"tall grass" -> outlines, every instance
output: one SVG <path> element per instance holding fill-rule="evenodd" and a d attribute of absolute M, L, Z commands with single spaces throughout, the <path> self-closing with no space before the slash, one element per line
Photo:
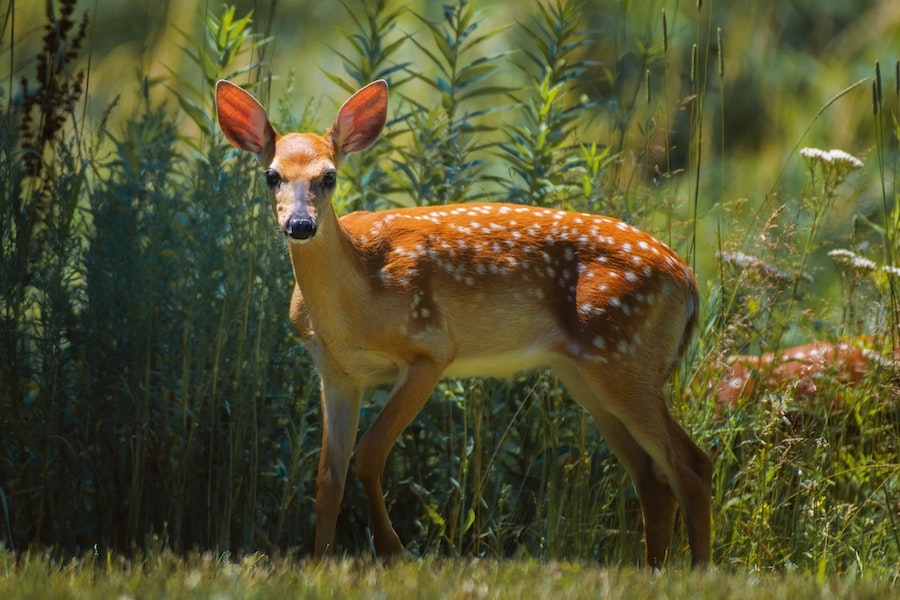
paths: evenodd
<path fill-rule="evenodd" d="M 789 391 L 757 394 L 740 407 L 719 411 L 713 399 L 724 356 L 738 351 L 775 349 L 800 338 L 876 335 L 874 350 L 888 356 L 896 335 L 896 162 L 898 90 L 883 92 L 873 111 L 882 211 L 859 216 L 854 236 L 836 240 L 829 230 L 866 183 L 873 164 L 828 180 L 827 165 L 809 162 L 756 202 L 707 200 L 709 186 L 724 193 L 723 176 L 707 165 L 726 162 L 729 56 L 730 31 L 711 6 L 667 9 L 554 0 L 535 2 L 526 16 L 511 24 L 477 0 L 451 0 L 436 16 L 386 0 L 347 2 L 347 30 L 329 43 L 344 70 L 322 74 L 346 93 L 377 77 L 390 80 L 392 111 L 386 134 L 371 151 L 348 159 L 337 198 L 338 211 L 482 199 L 516 201 L 612 214 L 655 232 L 695 262 L 706 302 L 700 331 L 671 392 L 673 409 L 698 442 L 718 452 L 714 483 L 714 560 L 736 568 L 898 576 L 900 529 L 897 519 L 900 442 L 895 366 L 887 359 L 853 390 L 825 375 L 814 403 L 800 403 Z M 42 61 L 68 56 L 68 68 L 40 74 L 19 96 L 58 100 L 9 103 L 0 122 L 2 288 L 0 292 L 0 428 L 0 540 L 15 550 L 46 547 L 74 555 L 94 546 L 128 553 L 156 546 L 246 553 L 312 549 L 314 478 L 320 434 L 317 376 L 285 317 L 293 278 L 253 163 L 236 156 L 213 124 L 212 87 L 223 76 L 269 95 L 268 35 L 256 34 L 252 17 L 230 8 L 205 16 L 202 32 L 184 32 L 196 79 L 174 72 L 166 83 L 178 96 L 163 104 L 152 102 L 158 82 L 134 82 L 139 108 L 111 126 L 114 105 L 97 124 L 75 110 L 85 77 L 73 67 L 88 29 L 76 27 L 74 0 L 49 15 Z M 550 374 L 528 372 L 510 381 L 446 380 L 396 446 L 385 474 L 388 506 L 402 540 L 417 555 L 554 558 L 636 564 L 641 554 L 640 512 L 630 482 L 585 415 Z M 368 547 L 366 497 L 350 480 L 337 533 L 337 550 L 352 553 Z M 289 77 L 278 103 L 278 129 L 310 129 L 314 120 L 331 118 L 329 102 L 317 107 Z M 362 426 L 371 424 L 388 390 L 375 389 L 363 408 Z M 827 257 L 836 248 L 873 261 L 873 269 Z M 613 30 L 612 62 L 599 61 L 602 32 Z M 671 563 L 685 562 L 687 541 L 679 530 Z M 833 108 L 827 100 L 804 115 L 809 124 Z M 783 162 L 804 160 L 784 147 Z"/>

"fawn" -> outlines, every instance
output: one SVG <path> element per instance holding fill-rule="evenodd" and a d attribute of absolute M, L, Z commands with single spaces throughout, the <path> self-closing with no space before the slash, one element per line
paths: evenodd
<path fill-rule="evenodd" d="M 220 127 L 233 146 L 255 155 L 263 167 L 274 214 L 286 238 L 295 281 L 289 317 L 314 360 L 320 378 L 323 437 L 317 476 L 315 557 L 323 556 L 331 547 L 358 426 L 362 393 L 370 385 L 394 384 L 377 419 L 356 445 L 355 467 L 369 500 L 374 547 L 380 555 L 397 555 L 403 548 L 388 516 L 380 479 L 392 444 L 423 407 L 437 381 L 444 376 L 508 376 L 522 370 L 548 365 L 572 395 L 593 417 L 603 436 L 632 477 L 642 506 L 647 566 L 661 567 L 670 548 L 677 504 L 685 519 L 694 566 L 710 561 L 711 459 L 694 444 L 668 411 L 663 387 L 686 346 L 697 319 L 698 292 L 691 272 L 672 250 L 646 233 L 613 218 L 511 204 L 464 204 L 352 213 L 338 219 L 331 201 L 340 164 L 347 154 L 367 149 L 378 139 L 387 120 L 387 83 L 375 81 L 348 98 L 324 135 L 304 133 L 277 134 L 259 101 L 243 89 L 225 80 L 217 82 L 216 103 Z"/>
<path fill-rule="evenodd" d="M 716 384 L 715 397 L 719 409 L 735 407 L 750 397 L 756 388 L 774 392 L 790 392 L 796 399 L 806 402 L 812 402 L 820 392 L 819 385 L 822 380 L 838 382 L 850 388 L 859 384 L 875 369 L 881 367 L 895 369 L 900 359 L 900 347 L 894 349 L 888 357 L 873 348 L 877 346 L 875 336 L 868 336 L 862 339 L 855 340 L 848 338 L 835 342 L 819 341 L 787 348 L 775 353 L 770 352 L 757 355 L 736 355 L 728 357 L 721 378 Z M 840 408 L 842 401 L 841 397 L 831 397 L 832 408 Z"/>

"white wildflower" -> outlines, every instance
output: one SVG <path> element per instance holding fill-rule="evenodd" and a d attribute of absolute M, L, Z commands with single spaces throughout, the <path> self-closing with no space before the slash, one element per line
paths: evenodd
<path fill-rule="evenodd" d="M 881 269 L 886 274 L 897 277 L 900 277 L 900 267 L 892 266 L 882 266 Z"/>
<path fill-rule="evenodd" d="M 898 365 L 898 362 L 888 357 L 886 357 L 874 350 L 865 348 L 861 348 L 862 355 L 868 360 L 884 368 L 889 368 L 896 369 Z"/>
<path fill-rule="evenodd" d="M 811 148 L 807 147 L 801 149 L 800 152 L 801 156 L 810 161 L 815 161 L 826 162 L 828 153 L 822 150 L 815 148 Z"/>
<path fill-rule="evenodd" d="M 842 263 L 844 259 L 851 259 L 857 255 L 853 252 L 849 250 L 845 249 L 836 249 L 828 252 L 828 256 L 835 260 Z"/>
<path fill-rule="evenodd" d="M 724 262 L 728 263 L 740 268 L 747 268 L 754 267 L 762 263 L 759 259 L 741 252 L 721 252 L 716 255 Z"/>
<path fill-rule="evenodd" d="M 828 251 L 828 256 L 837 263 L 842 264 L 858 271 L 864 271 L 871 272 L 877 270 L 877 265 L 871 260 L 861 256 L 849 250 L 843 249 Z"/>
<path fill-rule="evenodd" d="M 863 163 L 856 157 L 840 149 L 832 149 L 827 151 L 810 147 L 800 149 L 801 156 L 811 163 L 820 163 L 824 166 L 830 167 L 834 167 L 840 170 L 852 171 L 863 167 Z"/>
<path fill-rule="evenodd" d="M 763 276 L 774 280 L 789 281 L 793 281 L 794 277 L 793 275 L 768 264 L 756 257 L 740 252 L 731 252 L 723 251 L 716 253 L 716 257 L 725 263 L 741 269 L 754 271 Z M 799 277 L 808 278 L 804 273 Z"/>
<path fill-rule="evenodd" d="M 837 149 L 832 149 L 827 154 L 826 162 L 828 162 L 838 167 L 842 167 L 849 170 L 855 170 L 863 167 L 863 162 L 852 155 L 844 151 Z"/>

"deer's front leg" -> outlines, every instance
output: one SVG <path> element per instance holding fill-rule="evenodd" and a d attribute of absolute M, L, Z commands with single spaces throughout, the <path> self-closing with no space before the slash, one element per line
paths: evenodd
<path fill-rule="evenodd" d="M 371 512 L 374 545 L 379 555 L 390 556 L 400 554 L 403 548 L 398 535 L 393 528 L 386 507 L 381 482 L 381 478 L 389 452 L 397 438 L 421 410 L 446 367 L 446 362 L 418 356 L 410 365 L 401 369 L 394 387 L 387 399 L 381 412 L 372 426 L 361 438 L 356 453 L 356 472 L 366 492 Z"/>
<path fill-rule="evenodd" d="M 361 388 L 323 373 L 321 403 L 323 418 L 323 432 L 321 452 L 316 481 L 316 537 L 314 554 L 317 559 L 321 557 L 333 546 L 336 524 L 342 499 L 349 463 L 352 453 L 358 427 L 361 393 Z"/>

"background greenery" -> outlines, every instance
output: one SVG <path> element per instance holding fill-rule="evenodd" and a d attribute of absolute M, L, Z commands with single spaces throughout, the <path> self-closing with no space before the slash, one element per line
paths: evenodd
<path fill-rule="evenodd" d="M 325 129 L 349 92 L 379 76 L 391 80 L 391 122 L 378 146 L 344 165 L 338 210 L 488 199 L 542 204 L 611 214 L 646 228 L 674 247 L 695 267 L 705 303 L 700 330 L 673 387 L 673 409 L 701 446 L 718 450 L 714 483 L 714 559 L 737 570 L 773 569 L 897 578 L 900 561 L 900 428 L 894 365 L 887 360 L 852 390 L 826 374 L 812 403 L 794 398 L 790 392 L 758 393 L 736 409 L 718 410 L 713 392 L 726 354 L 771 350 L 799 341 L 875 335 L 871 347 L 887 355 L 896 338 L 897 167 L 900 6 L 895 2 L 694 3 L 449 0 L 447 4 L 364 0 L 330 3 L 129 3 L 65 0 L 52 3 L 6 2 L 0 32 L 0 187 L 0 539 L 9 550 L 78 554 L 94 548 L 130 553 L 156 548 L 243 553 L 312 550 L 314 481 L 320 435 L 318 385 L 311 363 L 286 320 L 292 273 L 253 162 L 227 145 L 213 120 L 212 84 L 229 77 L 261 96 L 280 129 Z M 538 372 L 509 381 L 446 380 L 393 452 L 385 478 L 389 507 L 401 537 L 414 554 L 575 559 L 637 565 L 641 555 L 640 517 L 629 481 L 589 422 L 552 377 Z M 339 552 L 367 552 L 367 516 L 363 491 L 351 480 L 338 529 Z M 801 146 L 842 149 L 864 160 L 864 168 L 838 172 L 800 157 Z M 373 419 L 387 390 L 374 390 L 363 412 L 363 427 Z M 848 250 L 872 263 L 841 263 L 827 256 L 832 249 Z M 687 562 L 687 539 L 678 532 L 672 563 Z"/>

